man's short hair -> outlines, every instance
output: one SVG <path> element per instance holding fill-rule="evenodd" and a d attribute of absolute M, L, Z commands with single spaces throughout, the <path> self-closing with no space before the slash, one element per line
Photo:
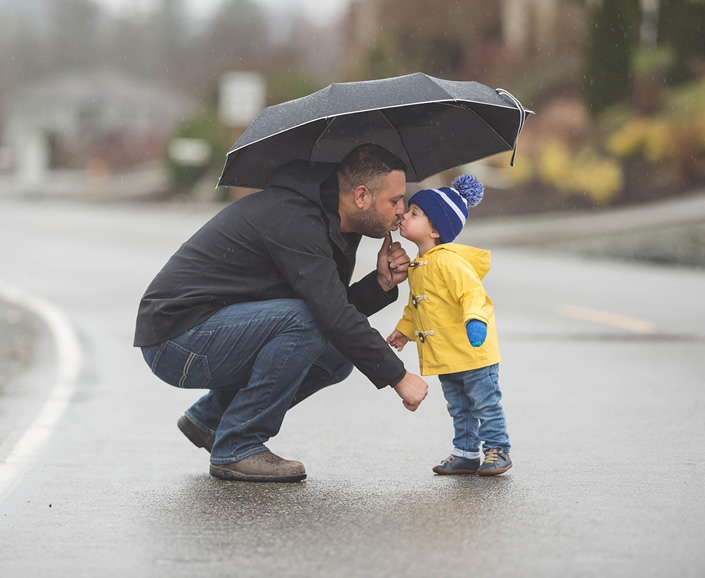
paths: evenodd
<path fill-rule="evenodd" d="M 406 165 L 399 157 L 387 150 L 375 144 L 368 143 L 356 147 L 343 158 L 338 167 L 339 187 L 342 192 L 349 192 L 361 185 L 366 186 L 374 195 L 382 186 L 384 180 L 389 173 L 396 170 L 406 172 Z"/>

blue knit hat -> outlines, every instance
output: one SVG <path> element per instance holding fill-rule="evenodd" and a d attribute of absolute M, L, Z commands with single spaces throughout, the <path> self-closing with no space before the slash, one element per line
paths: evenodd
<path fill-rule="evenodd" d="M 432 222 L 439 235 L 442 243 L 451 243 L 463 229 L 468 215 L 468 207 L 475 207 L 483 198 L 483 186 L 474 176 L 462 175 L 453 180 L 451 187 L 444 187 L 437 189 L 425 189 L 414 194 L 409 200 L 409 204 L 413 203 L 420 207 Z"/>

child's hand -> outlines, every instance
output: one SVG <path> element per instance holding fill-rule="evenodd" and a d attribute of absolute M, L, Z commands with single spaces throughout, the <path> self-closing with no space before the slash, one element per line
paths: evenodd
<path fill-rule="evenodd" d="M 407 337 L 397 330 L 394 330 L 387 339 L 386 342 L 398 351 L 402 351 L 405 345 L 409 341 Z"/>
<path fill-rule="evenodd" d="M 469 342 L 474 347 L 479 347 L 484 343 L 487 333 L 487 327 L 485 323 L 479 320 L 472 319 L 466 326 L 466 331 Z"/>

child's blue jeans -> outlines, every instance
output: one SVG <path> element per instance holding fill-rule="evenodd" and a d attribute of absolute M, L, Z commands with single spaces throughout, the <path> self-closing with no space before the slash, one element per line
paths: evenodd
<path fill-rule="evenodd" d="M 499 364 L 487 367 L 455 373 L 439 375 L 448 410 L 453 420 L 455 435 L 453 442 L 454 446 L 454 454 L 463 455 L 459 452 L 479 452 L 481 441 L 486 449 L 492 448 L 503 449 L 509 454 L 510 446 L 504 412 L 500 402 L 502 396 L 498 382 Z"/>

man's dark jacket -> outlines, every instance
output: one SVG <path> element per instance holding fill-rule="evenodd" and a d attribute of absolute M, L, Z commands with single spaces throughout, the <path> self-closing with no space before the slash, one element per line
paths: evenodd
<path fill-rule="evenodd" d="M 341 233 L 338 211 L 338 187 L 334 164 L 293 161 L 273 174 L 269 188 L 238 200 L 222 210 L 181 246 L 151 283 L 140 302 L 134 342 L 135 347 L 162 343 L 200 324 L 222 308 L 235 303 L 284 298 L 299 298 L 305 301 L 322 331 L 335 347 L 379 388 L 397 384 L 405 375 L 404 366 L 379 333 L 369 325 L 367 317 L 397 299 L 397 289 L 386 292 L 379 286 L 375 271 L 350 286 L 360 234 Z"/>

